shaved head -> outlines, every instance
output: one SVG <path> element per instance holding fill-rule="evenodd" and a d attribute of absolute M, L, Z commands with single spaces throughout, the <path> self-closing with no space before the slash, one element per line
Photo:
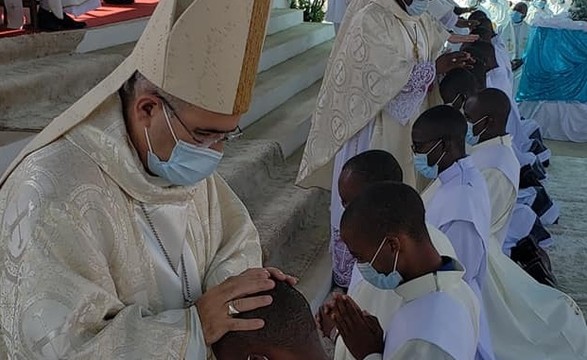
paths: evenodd
<path fill-rule="evenodd" d="M 405 184 L 394 182 L 382 182 L 370 186 L 348 206 L 342 217 L 341 224 L 341 237 L 359 264 L 369 262 L 378 273 L 389 274 L 396 269 L 406 281 L 438 268 L 442 262 L 438 253 L 432 244 L 425 222 L 425 210 L 423 202 L 417 191 Z"/>
<path fill-rule="evenodd" d="M 252 296 L 269 295 L 274 299 L 271 305 L 235 315 L 234 318 L 249 319 L 260 319 L 264 320 L 265 325 L 262 329 L 254 331 L 241 331 L 229 332 L 212 346 L 218 360 L 246 359 L 249 354 L 257 354 L 271 358 L 304 359 L 323 359 L 323 352 L 319 336 L 310 307 L 304 296 L 297 290 L 285 282 L 274 280 L 276 285 L 272 290 L 252 295 Z"/>
<path fill-rule="evenodd" d="M 527 15 L 528 10 L 528 6 L 527 4 L 523 2 L 518 2 L 513 8 L 514 11 L 517 11 L 523 14 L 524 16 Z"/>
<path fill-rule="evenodd" d="M 511 104 L 507 95 L 501 90 L 493 88 L 487 88 L 469 99 L 465 105 L 465 114 L 469 117 L 469 121 L 473 123 L 486 116 L 490 118 L 491 122 L 488 132 L 495 135 L 500 135 L 505 134 L 507 122 L 511 108 Z"/>
<path fill-rule="evenodd" d="M 475 10 L 477 11 L 472 12 L 469 17 L 468 20 L 477 20 L 475 21 L 489 20 L 486 13 L 480 10 Z"/>
<path fill-rule="evenodd" d="M 481 41 L 477 41 L 469 44 L 463 44 L 462 50 L 465 51 L 475 58 L 477 62 L 481 62 L 485 65 L 486 71 L 492 70 L 497 67 L 497 61 L 496 56 L 495 49 L 491 43 Z"/>
<path fill-rule="evenodd" d="M 345 211 L 341 221 L 341 227 L 352 226 L 354 230 L 368 235 L 367 237 L 372 239 L 372 244 L 377 245 L 388 233 L 399 232 L 404 232 L 417 237 L 426 231 L 424 205 L 418 193 L 411 186 L 398 182 L 383 182 L 369 186 Z"/>
<path fill-rule="evenodd" d="M 362 248 L 376 249 L 383 239 L 388 236 L 393 236 L 400 233 L 405 234 L 415 241 L 430 240 L 427 234 L 427 229 L 425 223 L 425 212 L 423 203 L 417 191 L 405 184 L 396 182 L 382 182 L 370 186 L 348 206 L 342 217 L 341 224 L 341 235 L 351 251 L 357 253 L 362 253 Z"/>
<path fill-rule="evenodd" d="M 483 11 L 479 10 L 477 10 L 470 14 L 469 18 L 467 19 L 471 20 L 475 20 L 479 22 L 478 26 L 482 26 L 491 29 L 493 32 L 493 25 L 491 21 L 488 17 Z"/>
<path fill-rule="evenodd" d="M 414 142 L 422 143 L 431 141 L 435 139 L 441 138 L 451 142 L 464 149 L 465 143 L 465 137 L 467 130 L 467 123 L 462 113 L 450 106 L 445 105 L 441 105 L 429 109 L 419 116 L 413 126 L 412 135 Z"/>
<path fill-rule="evenodd" d="M 355 175 L 361 177 L 365 182 L 396 181 L 401 182 L 403 179 L 403 173 L 401 167 L 398 162 L 391 153 L 381 150 L 369 150 L 353 157 L 344 164 L 342 171 L 350 171 Z"/>
<path fill-rule="evenodd" d="M 468 70 L 462 68 L 458 68 L 448 72 L 441 82 L 440 85 L 440 94 L 445 104 L 453 102 L 459 94 L 466 99 L 475 94 L 478 90 L 478 85 L 475 76 Z"/>
<path fill-rule="evenodd" d="M 419 154 L 426 154 L 427 162 L 428 166 L 434 166 L 438 165 L 438 172 L 441 173 L 459 160 L 466 156 L 465 145 L 465 137 L 467 130 L 467 123 L 462 113 L 451 106 L 445 105 L 441 105 L 431 108 L 420 115 L 414 124 L 412 130 L 412 144 L 414 153 Z"/>
<path fill-rule="evenodd" d="M 338 182 L 338 187 L 339 193 L 343 207 L 346 207 L 348 203 L 352 202 L 368 185 L 378 182 L 387 181 L 392 181 L 403 182 L 403 172 L 400 165 L 390 152 L 379 150 L 371 150 L 362 153 L 348 160 L 343 167 Z"/>
<path fill-rule="evenodd" d="M 488 28 L 484 26 L 478 26 L 472 30 L 471 33 L 473 35 L 479 35 L 480 39 L 485 42 L 491 42 L 491 40 L 494 35 L 494 34 L 493 30 Z"/>

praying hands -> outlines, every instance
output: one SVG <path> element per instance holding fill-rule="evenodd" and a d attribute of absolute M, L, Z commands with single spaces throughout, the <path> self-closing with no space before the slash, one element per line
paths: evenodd
<path fill-rule="evenodd" d="M 349 296 L 345 295 L 335 294 L 332 301 L 328 307 L 328 312 L 351 354 L 357 359 L 361 360 L 366 358 L 369 354 L 382 354 L 384 350 L 384 333 L 377 318 L 360 309 L 360 308 Z"/>

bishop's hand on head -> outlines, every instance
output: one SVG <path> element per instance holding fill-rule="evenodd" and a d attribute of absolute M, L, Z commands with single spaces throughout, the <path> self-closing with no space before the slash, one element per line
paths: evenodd
<path fill-rule="evenodd" d="M 436 59 L 436 70 L 438 74 L 445 74 L 454 69 L 459 68 L 471 68 L 475 61 L 469 53 L 461 51 L 443 54 Z"/>
<path fill-rule="evenodd" d="M 206 344 L 210 345 L 216 342 L 229 331 L 240 331 L 257 330 L 264 327 L 264 322 L 259 319 L 241 319 L 233 318 L 231 313 L 246 312 L 270 305 L 272 301 L 271 296 L 263 296 L 245 297 L 249 295 L 272 289 L 275 285 L 274 279 L 293 285 L 297 284 L 297 279 L 282 272 L 275 268 L 257 268 L 247 270 L 238 276 L 230 277 L 222 283 L 203 294 L 195 303 L 202 327 Z"/>
<path fill-rule="evenodd" d="M 384 348 L 384 333 L 377 318 L 361 310 L 359 306 L 348 295 L 340 295 L 336 294 L 333 299 L 334 304 L 331 316 L 347 348 L 356 359 L 363 359 L 371 354 L 383 354 Z"/>

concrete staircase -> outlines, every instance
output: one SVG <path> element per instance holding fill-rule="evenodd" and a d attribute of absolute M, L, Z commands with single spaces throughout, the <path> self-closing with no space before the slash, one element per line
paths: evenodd
<path fill-rule="evenodd" d="M 328 212 L 329 194 L 319 190 L 302 190 L 293 185 L 299 161 L 300 150 L 306 139 L 310 124 L 310 120 L 334 34 L 331 25 L 302 23 L 302 11 L 288 9 L 286 0 L 274 0 L 273 8 L 251 108 L 240 123 L 246 134 L 243 139 L 227 147 L 225 157 L 219 170 L 247 206 L 259 230 L 266 264 L 276 266 L 301 278 L 299 286 L 315 309 L 323 300 L 331 286 L 330 259 L 328 252 L 329 220 Z M 61 33 L 48 33 L 12 38 L 0 39 L 0 171 L 4 170 L 20 149 L 55 117 L 109 73 L 128 55 L 146 23 L 145 18 L 133 21 L 94 29 Z"/>

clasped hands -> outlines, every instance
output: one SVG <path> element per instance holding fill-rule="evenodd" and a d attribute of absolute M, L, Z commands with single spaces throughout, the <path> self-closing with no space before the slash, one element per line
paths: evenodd
<path fill-rule="evenodd" d="M 275 285 L 274 279 L 278 281 L 285 281 L 294 286 L 298 280 L 291 276 L 287 275 L 275 268 L 257 268 L 247 270 L 237 276 L 231 277 L 215 287 L 211 288 L 195 302 L 203 332 L 206 345 L 210 346 L 219 340 L 229 331 L 251 331 L 263 328 L 264 322 L 260 319 L 241 319 L 233 317 L 229 312 L 246 312 L 270 305 L 272 301 L 271 296 L 246 296 L 273 289 Z"/>
<path fill-rule="evenodd" d="M 372 354 L 382 354 L 384 349 L 384 333 L 377 318 L 362 310 L 349 296 L 340 294 L 334 294 L 332 299 L 322 306 L 316 317 L 317 324 L 324 336 L 329 337 L 333 329 L 337 329 L 347 348 L 356 359 L 361 360 Z"/>

